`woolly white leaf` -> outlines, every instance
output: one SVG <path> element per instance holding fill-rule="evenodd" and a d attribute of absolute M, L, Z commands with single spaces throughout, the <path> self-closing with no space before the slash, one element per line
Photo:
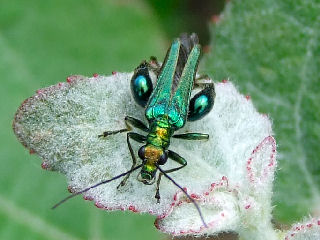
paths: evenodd
<path fill-rule="evenodd" d="M 304 223 L 298 223 L 294 224 L 290 230 L 288 232 L 285 238 L 285 240 L 319 240 L 320 238 L 320 219 L 316 219 L 315 218 L 302 222 Z"/>
<path fill-rule="evenodd" d="M 148 212 L 157 216 L 156 225 L 160 230 L 174 235 L 189 234 L 212 234 L 222 231 L 250 232 L 254 229 L 270 229 L 271 200 L 273 175 L 276 164 L 275 158 L 276 146 L 272 136 L 271 123 L 267 116 L 259 114 L 255 109 L 250 99 L 239 94 L 232 83 L 226 81 L 215 85 L 216 89 L 215 104 L 212 111 L 201 120 L 187 123 L 179 132 L 197 132 L 208 133 L 211 138 L 207 141 L 187 141 L 179 139 L 172 139 L 170 148 L 185 158 L 189 162 L 186 167 L 169 175 L 185 188 L 198 203 L 210 228 L 205 229 L 193 204 L 166 178 L 162 178 L 160 186 L 161 203 L 157 204 L 154 197 L 156 185 L 144 185 L 135 179 L 139 171 L 132 173 L 125 186 L 117 190 L 118 180 L 98 187 L 87 192 L 84 198 L 93 200 L 98 207 L 110 210 L 130 210 L 136 212 Z M 43 159 L 42 168 L 58 171 L 66 174 L 71 191 L 78 191 L 101 181 L 115 176 L 128 170 L 132 162 L 126 142 L 126 134 L 118 134 L 102 139 L 97 136 L 107 130 L 117 130 L 125 127 L 124 119 L 127 115 L 144 120 L 144 109 L 135 104 L 131 95 L 129 83 L 132 73 L 118 73 L 109 77 L 99 76 L 88 78 L 81 76 L 68 77 L 67 82 L 39 90 L 36 95 L 26 100 L 17 111 L 13 125 L 16 134 L 20 142 Z M 169 160 L 163 169 L 170 169 L 178 165 Z M 133 143 L 133 147 L 136 153 L 140 144 Z M 270 230 L 270 236 L 274 233 Z"/>

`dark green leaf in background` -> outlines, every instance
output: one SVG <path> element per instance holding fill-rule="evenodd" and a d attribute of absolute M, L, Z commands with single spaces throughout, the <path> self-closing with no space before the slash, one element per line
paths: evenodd
<path fill-rule="evenodd" d="M 176 37 L 182 32 L 188 32 L 190 33 L 195 32 L 198 34 L 200 43 L 204 46 L 208 45 L 210 36 L 209 33 L 209 22 L 212 20 L 213 16 L 218 15 L 222 10 L 226 1 L 224 0 L 162 0 L 146 0 L 153 8 L 157 19 L 159 19 L 163 29 L 166 33 L 169 39 L 172 39 Z"/>
<path fill-rule="evenodd" d="M 297 221 L 303 216 L 319 212 L 320 204 L 320 77 L 320 2 L 316 0 L 305 1 L 277 0 L 247 0 L 245 1 L 231 1 L 216 27 L 212 28 L 212 52 L 206 59 L 203 72 L 209 72 L 218 81 L 229 77 L 240 86 L 241 91 L 251 95 L 254 103 L 260 111 L 270 114 L 273 120 L 275 136 L 278 146 L 278 169 L 274 191 L 274 214 L 276 219 L 284 221 Z"/>

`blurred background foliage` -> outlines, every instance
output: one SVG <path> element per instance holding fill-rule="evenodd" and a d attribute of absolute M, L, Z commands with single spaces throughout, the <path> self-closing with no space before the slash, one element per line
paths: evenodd
<path fill-rule="evenodd" d="M 273 206 L 273 212 L 274 222 L 289 223 L 296 222 L 309 215 L 314 217 L 320 214 L 320 80 L 320 2 L 316 0 L 303 1 L 277 0 L 252 0 L 248 1 L 231 1 L 226 7 L 221 18 L 214 26 L 214 31 L 211 31 L 211 51 L 206 55 L 202 69 L 217 81 L 227 78 L 231 79 L 243 94 L 249 94 L 259 112 L 266 113 L 270 116 L 273 122 L 273 129 L 277 144 L 278 154 L 277 158 L 278 166 L 274 183 Z"/>
<path fill-rule="evenodd" d="M 0 74 L 1 78 L 0 97 L 0 135 L 0 239 L 167 239 L 166 235 L 159 233 L 153 225 L 154 217 L 126 212 L 108 212 L 97 209 L 89 202 L 83 201 L 80 197 L 51 212 L 50 207 L 67 194 L 65 177 L 60 174 L 42 170 L 40 157 L 29 154 L 16 139 L 11 128 L 11 123 L 16 110 L 23 100 L 33 95 L 35 90 L 64 81 L 68 75 L 77 74 L 90 76 L 94 73 L 109 75 L 112 71 L 131 71 L 143 60 L 153 56 L 163 59 L 171 40 L 182 32 L 197 32 L 202 45 L 211 52 L 205 55 L 201 68 L 204 73 L 209 73 L 217 81 L 230 77 L 244 94 L 249 94 L 260 111 L 269 113 L 274 121 L 275 134 L 279 148 L 279 170 L 277 174 L 274 199 L 276 222 L 289 223 L 311 213 L 316 214 L 319 199 L 320 167 L 318 143 L 320 139 L 319 58 L 320 54 L 319 39 L 319 7 L 315 0 L 293 2 L 289 0 L 233 1 L 227 5 L 221 24 L 216 16 L 225 8 L 225 0 L 131 0 L 98 0 L 94 1 L 76 0 L 63 1 L 19 0 L 0 0 Z M 316 183 L 310 188 L 310 181 Z"/>

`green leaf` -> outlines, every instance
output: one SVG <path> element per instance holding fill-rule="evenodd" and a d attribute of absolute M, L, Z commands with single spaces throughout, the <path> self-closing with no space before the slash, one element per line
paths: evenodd
<path fill-rule="evenodd" d="M 303 216 L 314 213 L 319 210 L 320 194 L 320 150 L 319 146 L 320 138 L 320 57 L 320 34 L 319 1 L 313 0 L 308 1 L 272 0 L 265 1 L 253 0 L 233 1 L 228 4 L 218 23 L 212 27 L 212 51 L 207 57 L 203 70 L 213 75 L 217 81 L 228 78 L 240 86 L 241 91 L 252 96 L 253 101 L 260 111 L 270 114 L 272 119 L 279 152 L 278 160 L 279 166 L 274 191 L 274 214 L 279 221 L 291 221 L 299 219 Z"/>
<path fill-rule="evenodd" d="M 160 235 L 153 225 L 154 217 L 121 212 L 111 213 L 97 209 L 90 203 L 83 201 L 80 197 L 53 211 L 49 208 L 67 194 L 65 177 L 60 174 L 42 170 L 40 166 L 41 158 L 29 154 L 16 139 L 11 128 L 11 124 L 15 111 L 22 101 L 33 94 L 35 90 L 64 80 L 68 75 L 75 74 L 93 75 L 93 73 L 108 74 L 112 71 L 132 71 L 142 60 L 154 55 L 161 59 L 164 55 L 166 46 L 163 33 L 159 31 L 158 24 L 149 8 L 140 1 L 86 1 L 82 0 L 62 1 L 42 1 L 38 0 L 24 1 L 1 1 L 0 14 L 0 63 L 1 85 L 0 89 L 1 111 L 0 124 L 1 128 L 0 153 L 0 239 L 142 239 L 147 236 L 151 239 L 159 239 Z"/>

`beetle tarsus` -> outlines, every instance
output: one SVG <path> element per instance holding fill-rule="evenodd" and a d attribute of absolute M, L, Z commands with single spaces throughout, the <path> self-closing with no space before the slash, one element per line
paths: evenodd
<path fill-rule="evenodd" d="M 157 203 L 160 204 L 160 196 L 159 189 L 157 189 L 155 196 L 156 200 L 157 198 Z"/>

